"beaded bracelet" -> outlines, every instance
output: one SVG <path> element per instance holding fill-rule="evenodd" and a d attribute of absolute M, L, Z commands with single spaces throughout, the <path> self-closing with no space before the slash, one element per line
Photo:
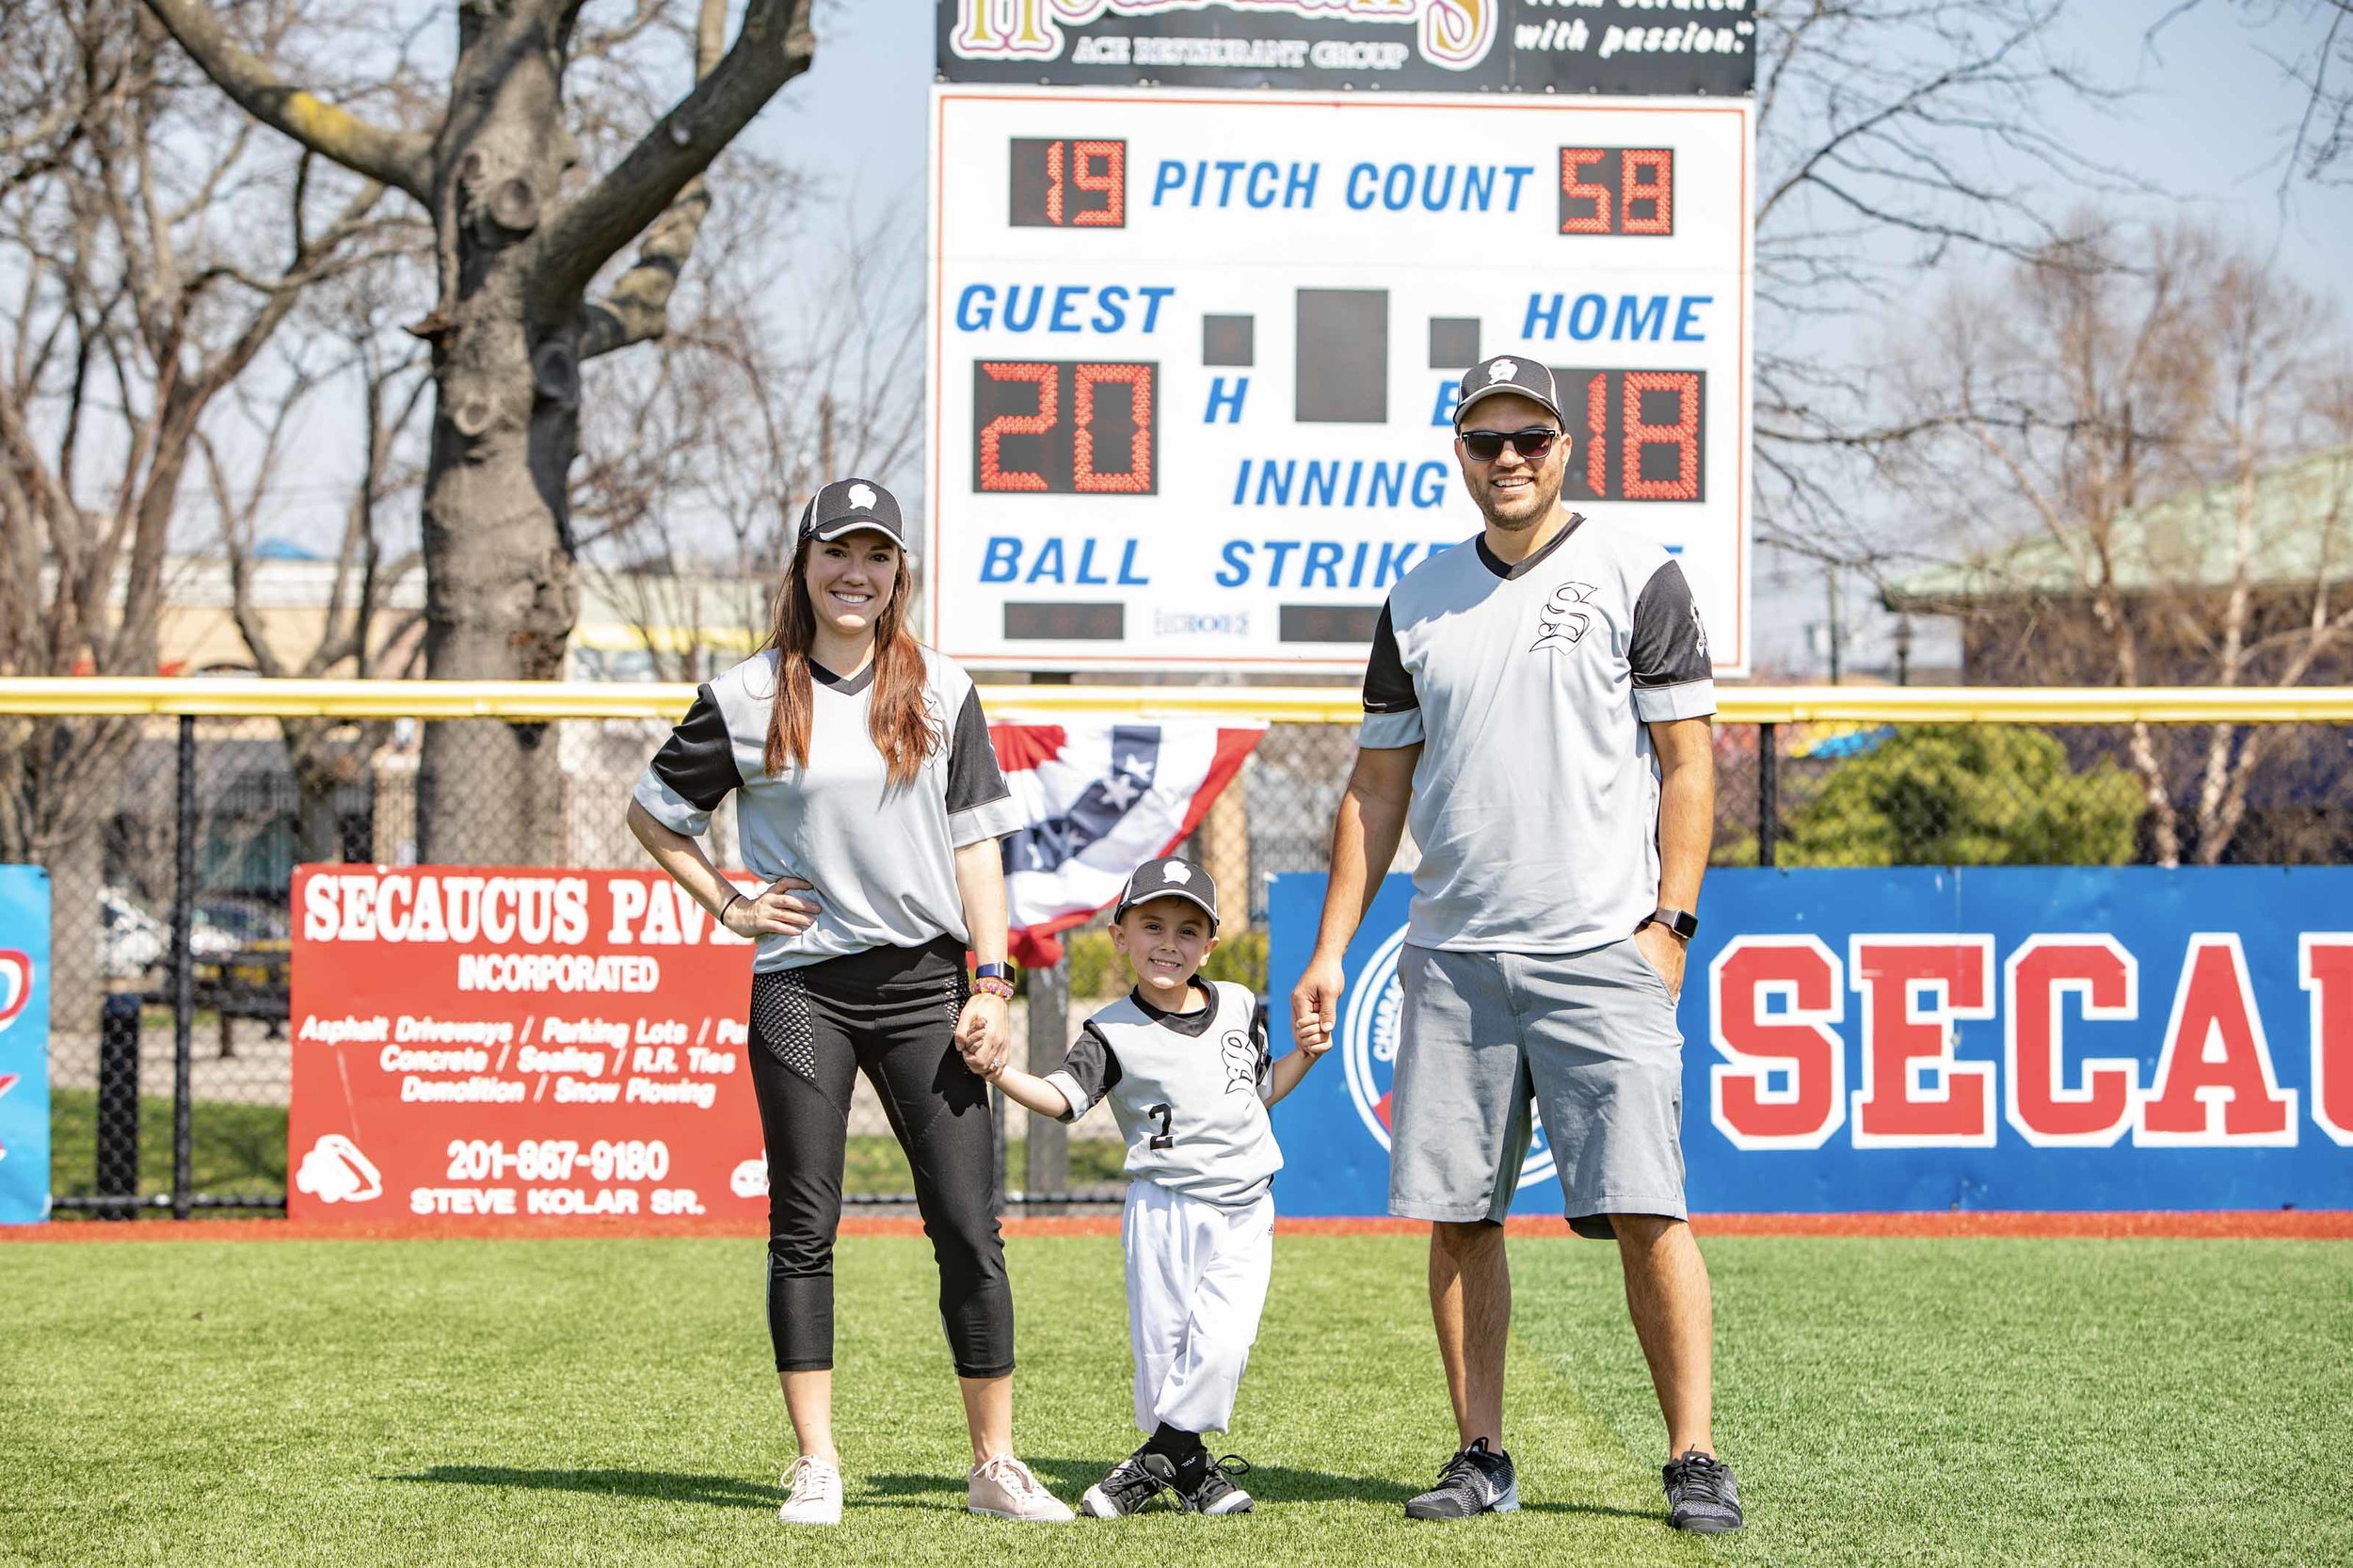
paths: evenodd
<path fill-rule="evenodd" d="M 969 984 L 974 992 L 991 996 L 1002 1000 L 1010 1001 L 1014 995 L 1014 985 L 1009 982 L 1000 977 L 991 976 L 973 979 Z"/>

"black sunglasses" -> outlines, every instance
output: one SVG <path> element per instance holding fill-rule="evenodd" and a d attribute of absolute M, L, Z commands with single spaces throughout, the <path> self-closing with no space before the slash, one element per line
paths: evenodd
<path fill-rule="evenodd" d="M 1527 463 L 1540 463 L 1545 459 L 1553 442 L 1561 436 L 1562 431 L 1545 427 L 1529 427 L 1513 432 L 1478 429 L 1459 432 L 1459 437 L 1467 454 L 1480 463 L 1490 463 L 1498 459 L 1507 442 Z"/>

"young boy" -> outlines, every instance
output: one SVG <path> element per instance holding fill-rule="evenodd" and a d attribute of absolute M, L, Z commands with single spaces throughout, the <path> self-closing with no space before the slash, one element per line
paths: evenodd
<path fill-rule="evenodd" d="M 1149 1439 L 1086 1493 L 1080 1508 L 1099 1519 L 1135 1513 L 1164 1491 L 1182 1512 L 1227 1515 L 1254 1506 L 1227 1471 L 1247 1469 L 1233 1456 L 1213 1462 L 1200 1434 L 1226 1431 L 1241 1375 L 1258 1328 L 1272 1264 L 1272 1178 L 1283 1162 L 1265 1110 L 1295 1086 L 1323 1047 L 1297 1049 L 1271 1063 L 1265 1019 L 1246 986 L 1198 979 L 1198 968 L 1217 945 L 1216 888 L 1204 871 L 1185 859 L 1169 857 L 1147 862 L 1132 874 L 1113 913 L 1111 940 L 1137 977 L 1130 995 L 1093 1015 L 1059 1069 L 1042 1079 L 1007 1065 L 993 1080 L 1011 1100 L 1038 1112 L 1072 1121 L 1108 1095 L 1128 1150 L 1128 1189 L 1122 1229 L 1133 1353 L 1135 1420 Z"/>

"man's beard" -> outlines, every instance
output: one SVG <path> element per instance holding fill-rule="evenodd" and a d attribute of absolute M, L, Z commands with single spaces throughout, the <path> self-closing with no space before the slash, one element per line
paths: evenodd
<path fill-rule="evenodd" d="M 1495 493 L 1491 488 L 1481 499 L 1480 508 L 1486 522 L 1505 533 L 1514 533 L 1531 530 L 1551 515 L 1559 501 L 1559 487 L 1555 487 L 1549 494 L 1543 494 L 1540 485 L 1531 485 L 1524 494 L 1543 496 L 1541 501 L 1523 517 L 1508 518 L 1498 516 L 1493 505 Z"/>

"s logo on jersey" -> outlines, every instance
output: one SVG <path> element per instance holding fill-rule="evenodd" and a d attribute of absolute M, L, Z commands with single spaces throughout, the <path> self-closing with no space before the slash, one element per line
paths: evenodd
<path fill-rule="evenodd" d="M 1398 972 L 1398 961 L 1405 942 L 1406 927 L 1401 926 L 1379 945 L 1350 984 L 1340 1011 L 1337 1048 L 1352 1099 L 1363 1124 L 1385 1154 L 1390 1148 L 1391 1104 L 1396 1058 L 1401 1039 L 1402 986 Z M 1540 1117 L 1531 1116 L 1531 1141 L 1521 1170 L 1518 1186 L 1521 1190 L 1554 1177 L 1555 1164 Z"/>
<path fill-rule="evenodd" d="M 1530 646 L 1530 652 L 1549 648 L 1563 648 L 1577 645 L 1590 631 L 1598 614 L 1588 607 L 1597 590 L 1596 586 L 1569 581 L 1560 585 L 1546 600 L 1538 616 L 1538 636 Z"/>
<path fill-rule="evenodd" d="M 1221 1044 L 1221 1053 L 1226 1071 L 1226 1092 L 1255 1092 L 1257 1077 L 1258 1054 L 1244 1032 L 1237 1031 L 1226 1032 Z"/>

